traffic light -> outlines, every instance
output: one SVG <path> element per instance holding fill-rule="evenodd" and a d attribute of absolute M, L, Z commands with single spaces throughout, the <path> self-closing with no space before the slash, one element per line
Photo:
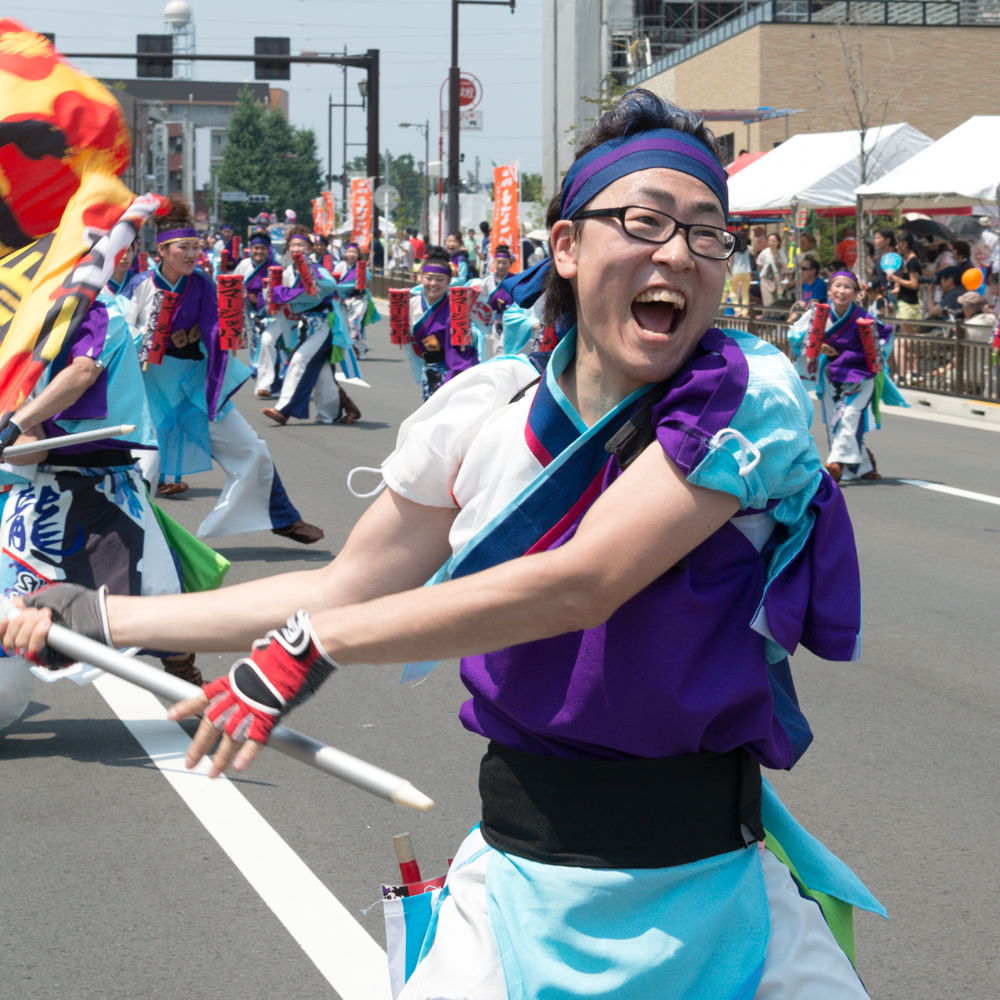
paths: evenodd
<path fill-rule="evenodd" d="M 290 80 L 290 64 L 287 60 L 275 59 L 259 59 L 254 62 L 255 70 L 255 80 Z M 290 37 L 255 37 L 254 42 L 255 55 L 272 56 L 290 55 Z"/>
<path fill-rule="evenodd" d="M 173 60 L 169 58 L 150 58 L 138 58 L 136 76 L 142 78 L 173 78 Z M 172 54 L 172 36 L 168 34 L 164 35 L 150 35 L 138 34 L 137 39 L 137 45 L 136 52 L 141 53 L 157 53 Z"/>

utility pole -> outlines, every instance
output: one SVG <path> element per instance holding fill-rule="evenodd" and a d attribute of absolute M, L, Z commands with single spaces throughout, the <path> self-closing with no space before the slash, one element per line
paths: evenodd
<path fill-rule="evenodd" d="M 512 14 L 514 13 L 516 0 L 452 0 L 451 49 L 451 63 L 449 75 L 449 138 L 448 173 L 448 231 L 460 229 L 459 195 L 460 183 L 460 143 L 459 139 L 460 121 L 460 73 L 458 55 L 458 13 L 460 4 L 509 6 Z"/>

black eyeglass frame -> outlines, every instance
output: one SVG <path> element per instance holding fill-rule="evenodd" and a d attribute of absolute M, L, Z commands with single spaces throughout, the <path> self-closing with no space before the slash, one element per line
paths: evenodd
<path fill-rule="evenodd" d="M 666 213 L 643 206 L 629 205 L 615 208 L 584 210 L 577 212 L 570 221 L 592 218 L 617 218 L 625 234 L 640 241 L 656 245 L 664 245 L 676 236 L 678 230 L 683 232 L 686 245 L 693 254 L 704 259 L 722 261 L 729 260 L 735 253 L 744 251 L 746 244 L 742 237 L 724 228 L 700 223 L 683 223 Z M 668 219 L 674 223 L 675 228 L 665 240 L 652 240 L 632 233 L 625 225 L 625 213 L 632 208 L 655 213 Z M 734 244 L 725 257 L 712 257 L 698 252 L 690 246 L 690 230 L 693 228 L 712 229 L 734 239 Z"/>

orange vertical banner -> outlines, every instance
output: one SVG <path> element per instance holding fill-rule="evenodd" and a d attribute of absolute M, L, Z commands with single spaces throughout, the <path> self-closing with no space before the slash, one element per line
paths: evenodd
<path fill-rule="evenodd" d="M 512 261 L 510 269 L 512 274 L 522 270 L 520 233 L 518 214 L 519 186 L 518 167 L 516 163 L 494 168 L 495 206 L 490 238 L 492 248 L 504 243 L 510 247 Z"/>
<path fill-rule="evenodd" d="M 336 227 L 336 211 L 334 197 L 332 191 L 323 191 L 322 196 L 325 206 L 325 227 L 322 235 L 328 236 L 332 235 Z"/>
<path fill-rule="evenodd" d="M 353 222 L 352 227 L 352 239 L 364 251 L 370 249 L 372 238 L 372 204 L 373 196 L 371 178 L 354 178 L 351 182 L 350 202 Z"/>

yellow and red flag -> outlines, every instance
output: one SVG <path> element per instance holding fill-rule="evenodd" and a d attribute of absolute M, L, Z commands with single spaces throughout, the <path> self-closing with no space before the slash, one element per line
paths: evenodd
<path fill-rule="evenodd" d="M 131 141 L 119 104 L 105 87 L 68 64 L 44 38 L 11 19 L 0 19 L 0 415 L 10 414 L 24 399 L 47 364 L 57 357 L 144 220 L 151 212 L 165 210 L 158 195 L 137 200 L 126 221 L 123 217 L 134 197 L 118 177 L 130 161 Z"/>

